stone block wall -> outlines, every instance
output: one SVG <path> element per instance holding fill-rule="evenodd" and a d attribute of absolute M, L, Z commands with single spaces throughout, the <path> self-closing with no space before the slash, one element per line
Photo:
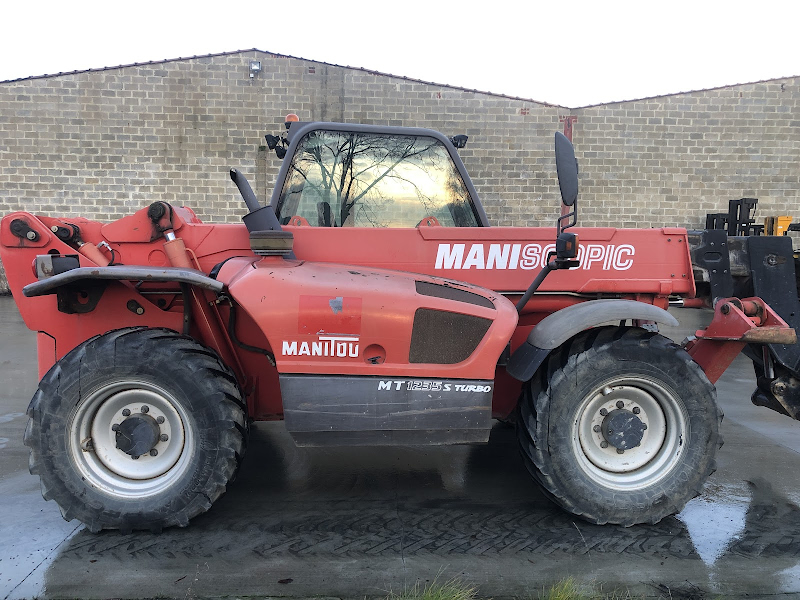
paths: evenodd
<path fill-rule="evenodd" d="M 227 171 L 235 166 L 250 179 L 261 201 L 268 203 L 280 161 L 264 147 L 264 134 L 281 132 L 285 113 L 296 112 L 302 120 L 328 120 L 434 128 L 448 135 L 463 133 L 471 136 L 467 147 L 460 152 L 493 225 L 551 225 L 559 210 L 552 133 L 563 128 L 560 118 L 574 116 L 574 139 L 581 168 L 580 220 L 582 225 L 641 227 L 668 225 L 703 226 L 705 212 L 724 212 L 729 198 L 758 197 L 761 214 L 800 214 L 800 108 L 800 80 L 792 78 L 616 104 L 572 109 L 255 51 L 234 53 L 35 78 L 0 83 L 0 213 L 22 210 L 51 215 L 81 215 L 107 222 L 159 200 L 192 207 L 204 221 L 237 221 L 245 211 Z M 261 72 L 250 78 L 249 61 L 261 60 Z"/>
<path fill-rule="evenodd" d="M 750 197 L 759 198 L 756 216 L 760 220 L 769 215 L 788 214 L 800 221 L 800 79 L 792 78 L 582 109 L 573 112 L 577 115 L 574 138 L 582 172 L 582 218 L 588 222 L 616 221 L 626 227 L 651 227 L 671 225 L 701 228 L 705 226 L 705 215 L 710 212 L 727 212 L 728 199 Z"/>

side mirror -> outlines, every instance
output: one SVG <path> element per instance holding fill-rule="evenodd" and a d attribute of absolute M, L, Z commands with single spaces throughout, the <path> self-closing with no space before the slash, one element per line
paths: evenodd
<path fill-rule="evenodd" d="M 522 314 L 524 307 L 547 276 L 551 271 L 578 267 L 580 263 L 577 259 L 579 248 L 579 240 L 576 234 L 564 232 L 575 225 L 577 220 L 578 168 L 572 144 L 563 134 L 555 132 L 555 147 L 557 172 L 563 203 L 561 215 L 556 222 L 557 233 L 555 259 L 551 261 L 549 254 L 547 264 L 543 267 L 516 305 L 518 314 Z"/>
<path fill-rule="evenodd" d="M 573 205 L 577 199 L 578 191 L 578 167 L 572 143 L 560 132 L 555 132 L 555 148 L 557 173 L 563 204 L 568 207 Z"/>

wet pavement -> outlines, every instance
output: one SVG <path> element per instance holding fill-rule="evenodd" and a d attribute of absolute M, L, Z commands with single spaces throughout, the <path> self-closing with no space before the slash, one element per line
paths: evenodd
<path fill-rule="evenodd" d="M 477 586 L 482 597 L 530 599 L 548 585 L 571 575 L 588 591 L 671 598 L 800 596 L 800 424 L 748 402 L 755 382 L 749 362 L 741 357 L 718 384 L 720 403 L 727 414 L 722 427 L 726 443 L 718 455 L 719 470 L 682 513 L 654 525 L 627 528 L 588 525 L 555 508 L 531 481 L 517 453 L 513 430 L 498 423 L 487 445 L 441 448 L 297 449 L 280 423 L 256 424 L 241 475 L 209 513 L 194 520 L 187 529 L 170 529 L 161 534 L 105 532 L 94 536 L 75 522 L 64 523 L 55 504 L 42 500 L 37 479 L 27 473 L 27 449 L 22 444 L 26 405 L 36 386 L 35 335 L 24 328 L 10 297 L 0 297 L 0 530 L 0 600 L 23 598 L 182 598 L 270 596 L 365 598 L 395 593 L 420 582 L 457 578 Z M 678 340 L 709 316 L 699 311 L 674 311 L 684 327 L 665 333 Z"/>

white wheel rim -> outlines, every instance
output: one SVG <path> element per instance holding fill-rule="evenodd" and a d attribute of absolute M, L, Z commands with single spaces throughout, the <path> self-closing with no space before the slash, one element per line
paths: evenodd
<path fill-rule="evenodd" d="M 152 383 L 134 380 L 127 380 L 110 383 L 95 389 L 84 396 L 68 423 L 69 449 L 71 456 L 84 478 L 96 488 L 110 495 L 123 498 L 137 498 L 155 495 L 169 487 L 184 475 L 190 465 L 194 439 L 185 410 L 172 394 Z M 153 447 L 154 453 L 146 453 L 135 459 L 116 447 L 116 434 L 113 427 L 128 418 L 122 411 L 129 411 L 133 415 L 144 412 L 158 421 L 160 437 Z"/>
<path fill-rule="evenodd" d="M 579 406 L 572 424 L 572 449 L 584 474 L 607 488 L 630 491 L 645 488 L 663 479 L 681 462 L 686 451 L 685 441 L 688 437 L 689 420 L 686 410 L 675 391 L 655 379 L 636 374 L 610 379 L 595 387 L 583 400 Z M 620 408 L 630 411 L 638 409 L 636 413 L 639 420 L 647 426 L 639 445 L 620 454 L 614 446 L 606 441 L 600 427 L 604 418 L 601 409 L 609 413 Z"/>

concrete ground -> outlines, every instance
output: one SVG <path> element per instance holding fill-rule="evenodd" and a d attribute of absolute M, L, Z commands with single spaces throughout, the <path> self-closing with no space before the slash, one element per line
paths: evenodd
<path fill-rule="evenodd" d="M 530 599 L 554 582 L 572 576 L 588 591 L 672 598 L 705 598 L 719 595 L 757 597 L 800 594 L 800 423 L 749 404 L 754 382 L 751 365 L 741 357 L 718 384 L 720 402 L 727 415 L 722 427 L 726 442 L 718 456 L 719 470 L 683 512 L 656 525 L 626 528 L 588 525 L 557 509 L 536 489 L 519 458 L 511 429 L 497 425 L 487 446 L 419 449 L 297 449 L 279 423 L 256 425 L 242 474 L 212 510 L 185 529 L 170 529 L 161 534 L 105 532 L 94 536 L 76 522 L 64 523 L 55 504 L 41 499 L 38 478 L 27 474 L 27 449 L 22 445 L 26 406 L 36 386 L 35 336 L 24 327 L 10 297 L 1 297 L 0 314 L 0 600 L 23 598 L 183 598 L 269 596 L 365 598 L 401 591 L 415 584 L 454 578 L 476 585 L 482 597 Z M 675 313 L 685 327 L 665 333 L 679 340 L 708 314 L 684 309 Z"/>

